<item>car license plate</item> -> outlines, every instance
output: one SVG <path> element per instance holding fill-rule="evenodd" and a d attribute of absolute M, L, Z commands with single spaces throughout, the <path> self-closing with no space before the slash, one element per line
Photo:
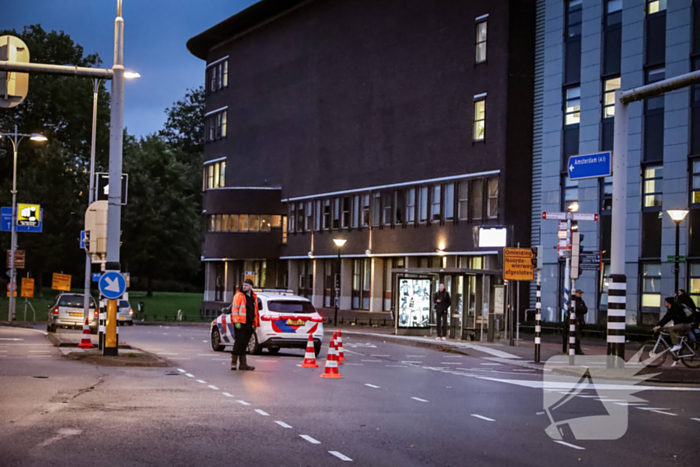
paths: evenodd
<path fill-rule="evenodd" d="M 125 320 L 125 317 L 119 317 L 119 320 Z"/>
<path fill-rule="evenodd" d="M 287 325 L 303 325 L 305 324 L 304 320 L 298 320 L 290 319 L 286 321 Z"/>
<path fill-rule="evenodd" d="M 70 316 L 77 317 L 82 317 L 83 315 L 83 313 L 72 312 L 71 311 Z"/>

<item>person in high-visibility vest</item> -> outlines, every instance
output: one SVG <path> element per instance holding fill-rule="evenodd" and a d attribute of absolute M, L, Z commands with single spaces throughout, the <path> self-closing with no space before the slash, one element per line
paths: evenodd
<path fill-rule="evenodd" d="M 243 371 L 247 370 L 252 371 L 255 367 L 247 365 L 246 356 L 246 350 L 249 342 L 256 328 L 260 326 L 258 305 L 256 294 L 252 291 L 253 283 L 250 279 L 246 279 L 241 288 L 234 296 L 231 311 L 231 320 L 234 324 L 234 342 L 232 354 L 231 370 L 237 370 L 236 366 L 240 356 L 240 365 L 238 369 Z"/>

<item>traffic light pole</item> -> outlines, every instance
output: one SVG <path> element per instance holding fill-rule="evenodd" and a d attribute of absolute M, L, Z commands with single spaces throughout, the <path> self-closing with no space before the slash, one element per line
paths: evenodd
<path fill-rule="evenodd" d="M 88 207 L 92 204 L 95 198 L 94 187 L 94 174 L 96 147 L 96 126 L 98 103 L 98 93 L 101 80 L 96 78 L 94 81 L 93 104 L 92 123 L 91 148 L 90 170 L 89 175 Z M 88 234 L 86 230 L 85 235 L 85 257 L 84 300 L 84 312 L 83 321 L 87 320 L 89 315 L 89 307 L 92 264 L 91 255 L 89 251 L 89 241 L 87 237 Z"/>

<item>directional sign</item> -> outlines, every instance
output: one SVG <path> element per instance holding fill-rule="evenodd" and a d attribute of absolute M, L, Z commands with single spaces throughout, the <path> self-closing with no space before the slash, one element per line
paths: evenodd
<path fill-rule="evenodd" d="M 567 220 L 568 212 L 543 212 L 542 215 L 542 219 L 549 220 Z"/>
<path fill-rule="evenodd" d="M 596 213 L 583 213 L 573 212 L 575 213 L 571 213 L 571 219 L 575 221 L 596 221 L 596 223 L 599 219 L 599 215 Z"/>
<path fill-rule="evenodd" d="M 579 266 L 582 270 L 592 270 L 597 271 L 600 267 L 599 263 L 580 263 Z"/>
<path fill-rule="evenodd" d="M 100 273 L 92 273 L 92 282 L 99 282 L 100 279 L 102 274 Z"/>
<path fill-rule="evenodd" d="M 24 269 L 26 261 L 26 254 L 25 250 L 15 250 L 14 265 L 16 269 Z M 6 263 L 6 268 L 11 268 L 11 264 L 10 260 L 11 256 L 11 250 L 7 250 Z"/>
<path fill-rule="evenodd" d="M 2 207 L 0 210 L 0 231 L 5 232 L 10 232 L 12 223 L 12 207 Z M 15 230 L 19 233 L 42 233 L 43 217 L 43 209 L 40 209 L 39 220 L 37 226 L 20 225 L 16 225 Z"/>
<path fill-rule="evenodd" d="M 612 174 L 611 167 L 611 152 L 602 152 L 593 154 L 570 156 L 567 168 L 570 181 L 589 178 L 596 178 L 609 176 Z"/>
<path fill-rule="evenodd" d="M 589 213 L 567 212 L 542 212 L 542 219 L 547 220 L 557 220 L 561 221 L 563 220 L 586 221 L 598 221 L 600 216 L 596 213 Z"/>
<path fill-rule="evenodd" d="M 81 230 L 80 235 L 80 247 L 81 249 L 85 249 L 86 236 L 86 232 L 83 230 Z"/>
<path fill-rule="evenodd" d="M 116 299 L 122 296 L 126 289 L 126 281 L 122 274 L 118 271 L 106 271 L 101 277 L 98 283 L 99 290 L 104 297 L 108 299 Z"/>
<path fill-rule="evenodd" d="M 17 203 L 17 225 L 20 226 L 33 227 L 37 227 L 41 221 L 41 210 L 40 205 L 36 204 L 31 204 Z"/>
<path fill-rule="evenodd" d="M 108 201 L 109 193 L 109 173 L 95 173 L 96 181 L 97 193 L 97 200 L 101 200 Z M 126 206 L 128 198 L 128 174 L 122 174 L 121 177 L 122 186 L 121 195 L 121 204 Z"/>

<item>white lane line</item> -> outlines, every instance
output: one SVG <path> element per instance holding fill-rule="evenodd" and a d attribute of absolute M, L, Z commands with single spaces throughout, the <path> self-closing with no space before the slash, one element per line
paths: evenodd
<path fill-rule="evenodd" d="M 481 363 L 481 365 L 490 366 L 499 366 L 502 364 L 498 363 Z"/>
<path fill-rule="evenodd" d="M 202 380 L 199 380 L 198 378 L 197 382 L 199 383 L 206 384 L 206 382 Z"/>
<path fill-rule="evenodd" d="M 219 388 L 215 386 L 211 385 L 208 385 L 208 387 L 214 390 L 219 390 Z"/>
<path fill-rule="evenodd" d="M 346 365 L 355 366 L 364 366 L 364 364 L 360 363 L 353 363 L 345 362 L 342 364 Z"/>
<path fill-rule="evenodd" d="M 384 366 L 388 367 L 392 367 L 407 368 L 407 366 L 405 365 L 396 365 L 388 364 Z"/>
<path fill-rule="evenodd" d="M 252 404 L 245 402 L 247 401 L 240 400 L 236 401 L 241 404 L 246 406 L 250 406 Z"/>
<path fill-rule="evenodd" d="M 27 352 L 32 353 L 47 353 L 51 351 L 49 350 L 44 350 L 34 351 L 30 350 Z"/>
<path fill-rule="evenodd" d="M 51 358 L 51 355 L 31 355 L 27 357 L 30 358 Z"/>
<path fill-rule="evenodd" d="M 382 360 L 360 360 L 363 362 L 382 362 Z"/>
<path fill-rule="evenodd" d="M 411 399 L 422 402 L 426 402 L 426 403 L 430 401 L 416 397 L 411 397 Z"/>
<path fill-rule="evenodd" d="M 425 357 L 425 355 L 407 355 L 408 358 L 420 358 Z"/>
<path fill-rule="evenodd" d="M 400 363 L 409 364 L 422 364 L 422 362 L 420 361 L 403 361 Z"/>
<path fill-rule="evenodd" d="M 562 441 L 558 440 L 554 440 L 554 442 L 565 446 L 573 448 L 579 450 L 585 450 L 585 448 Z"/>
<path fill-rule="evenodd" d="M 650 407 L 652 408 L 646 407 L 636 407 L 637 409 L 642 410 L 654 411 L 661 410 L 671 410 L 668 408 L 658 408 Z"/>
<path fill-rule="evenodd" d="M 643 403 L 634 403 L 626 402 L 622 402 L 620 403 L 615 403 L 616 405 L 625 406 L 629 406 L 646 405 Z"/>
<path fill-rule="evenodd" d="M 209 341 L 204 340 L 202 342 L 206 343 Z"/>
<path fill-rule="evenodd" d="M 652 410 L 651 412 L 662 414 L 666 415 L 677 416 L 677 414 L 663 411 L 659 410 Z"/>
<path fill-rule="evenodd" d="M 365 386 L 367 386 L 373 388 L 379 388 L 381 387 L 372 384 L 366 383 L 365 382 Z"/>
<path fill-rule="evenodd" d="M 321 444 L 320 441 L 317 440 L 313 438 L 308 435 L 299 435 L 299 436 L 307 441 L 312 444 Z"/>
<path fill-rule="evenodd" d="M 440 362 L 440 364 L 445 365 L 460 365 L 463 363 L 457 362 Z"/>
<path fill-rule="evenodd" d="M 496 419 L 489 418 L 481 415 L 475 414 L 471 414 L 471 416 L 487 421 L 494 422 L 495 420 Z"/>
<path fill-rule="evenodd" d="M 384 355 L 374 354 L 369 355 L 372 357 L 390 357 L 390 355 Z"/>
<path fill-rule="evenodd" d="M 443 358 L 463 358 L 463 356 L 459 356 L 460 355 L 456 356 L 443 356 Z"/>
<path fill-rule="evenodd" d="M 285 423 L 281 421 L 275 421 L 275 423 L 276 423 L 284 428 L 292 429 L 292 426 Z"/>
<path fill-rule="evenodd" d="M 268 416 L 270 415 L 266 412 L 260 409 L 255 409 L 254 411 L 259 414 L 263 416 Z"/>
<path fill-rule="evenodd" d="M 230 398 L 234 397 L 233 395 L 227 392 L 222 392 L 223 395 L 227 397 L 232 397 Z"/>
<path fill-rule="evenodd" d="M 191 373 L 186 373 L 186 376 L 193 378 L 194 378 L 194 375 L 190 374 Z"/>
<path fill-rule="evenodd" d="M 353 460 L 350 458 L 337 451 L 328 451 L 329 453 L 343 461 L 348 461 L 352 462 Z"/>
<path fill-rule="evenodd" d="M 700 418 L 692 418 L 690 419 L 696 421 L 700 422 Z"/>
<path fill-rule="evenodd" d="M 186 373 L 186 370 L 178 368 L 178 371 L 182 373 Z"/>

